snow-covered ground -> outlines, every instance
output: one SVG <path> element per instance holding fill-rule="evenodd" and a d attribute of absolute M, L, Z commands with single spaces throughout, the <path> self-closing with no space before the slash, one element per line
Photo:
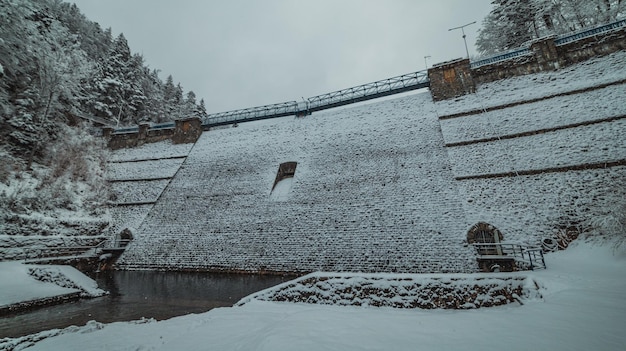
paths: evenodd
<path fill-rule="evenodd" d="M 48 331 L 18 339 L 0 339 L 0 350 L 222 350 L 342 350 L 619 350 L 626 350 L 626 294 L 626 247 L 616 251 L 613 247 L 578 243 L 566 251 L 551 254 L 546 257 L 549 269 L 527 273 L 527 277 L 539 283 L 541 297 L 530 297 L 517 304 L 472 310 L 433 310 L 315 305 L 302 303 L 271 302 L 248 298 L 243 306 L 217 309 L 201 314 L 184 316 L 158 322 L 148 320 L 107 324 L 91 322 L 84 326 Z"/>
<path fill-rule="evenodd" d="M 41 299 L 45 299 L 79 292 L 81 296 L 85 296 L 92 297 L 101 296 L 106 293 L 97 287 L 96 282 L 86 276 L 71 266 L 49 265 L 29 265 L 16 261 L 0 262 L 0 303 L 0 308 L 2 308 L 19 303 L 26 303 L 35 301 Z"/>

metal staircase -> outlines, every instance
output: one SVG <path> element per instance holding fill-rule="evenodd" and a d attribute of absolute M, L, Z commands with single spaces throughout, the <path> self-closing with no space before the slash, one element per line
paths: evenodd
<path fill-rule="evenodd" d="M 532 246 L 516 243 L 510 243 L 503 242 L 499 243 L 473 243 L 477 253 L 477 260 L 482 270 L 495 271 L 533 270 L 538 269 L 546 269 L 546 265 L 541 247 Z"/>
<path fill-rule="evenodd" d="M 96 267 L 96 270 L 104 270 L 117 260 L 124 251 L 130 240 L 105 240 L 94 246 L 79 246 L 57 247 L 49 247 L 41 249 L 32 257 L 24 260 L 25 264 L 68 264 L 73 265 L 79 262 L 89 262 Z"/>

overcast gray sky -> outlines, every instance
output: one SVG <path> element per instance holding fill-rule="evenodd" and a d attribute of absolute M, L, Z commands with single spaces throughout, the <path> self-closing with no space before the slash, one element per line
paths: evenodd
<path fill-rule="evenodd" d="M 219 112 L 295 100 L 416 71 L 425 69 L 424 56 L 429 56 L 428 65 L 466 56 L 461 31 L 448 29 L 476 21 L 477 23 L 465 28 L 470 55 L 475 55 L 474 45 L 481 22 L 491 9 L 490 0 L 159 0 L 66 0 L 75 3 L 88 18 L 99 23 L 104 28 L 111 27 L 114 37 L 123 32 L 133 53 L 142 53 L 149 67 L 161 70 L 162 80 L 171 74 L 176 82 L 180 82 L 186 92 L 193 89 L 199 99 L 204 97 L 208 113 Z"/>

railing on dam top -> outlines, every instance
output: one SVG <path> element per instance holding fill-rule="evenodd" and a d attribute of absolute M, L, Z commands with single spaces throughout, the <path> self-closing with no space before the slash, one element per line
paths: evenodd
<path fill-rule="evenodd" d="M 470 64 L 470 68 L 475 68 L 487 65 L 517 57 L 531 54 L 531 51 L 529 47 L 520 48 L 508 51 L 499 55 L 476 61 L 472 61 Z"/>
<path fill-rule="evenodd" d="M 622 27 L 626 27 L 626 19 L 618 21 L 609 24 L 603 25 L 588 29 L 582 30 L 578 32 L 560 36 L 554 41 L 557 46 L 589 37 L 599 34 L 608 32 Z"/>
<path fill-rule="evenodd" d="M 312 112 L 376 98 L 427 87 L 429 86 L 428 71 L 424 70 L 362 85 L 333 92 L 312 97 L 307 99 L 308 105 L 308 111 Z"/>
<path fill-rule="evenodd" d="M 156 124 L 150 124 L 148 130 L 175 129 L 175 122 L 171 121 L 173 122 L 167 122 Z M 117 134 L 138 133 L 139 131 L 139 126 L 129 126 L 131 127 L 126 127 L 114 128 L 113 130 L 113 134 Z"/>
<path fill-rule="evenodd" d="M 136 133 L 139 131 L 139 127 L 137 126 L 129 126 L 131 127 L 126 127 L 114 128 L 113 133 L 114 134 L 121 134 L 132 133 Z"/>
<path fill-rule="evenodd" d="M 216 126 L 264 119 L 281 117 L 285 116 L 294 115 L 298 112 L 298 103 L 294 101 L 280 103 L 237 110 L 211 114 L 204 118 L 202 122 L 203 126 Z"/>
<path fill-rule="evenodd" d="M 555 45 L 560 46 L 571 42 L 590 37 L 599 34 L 604 33 L 621 28 L 626 26 L 626 19 L 599 26 L 582 30 L 574 33 L 570 33 L 556 37 L 555 41 Z M 473 61 L 470 64 L 471 68 L 476 68 L 482 66 L 487 65 L 517 57 L 531 54 L 530 48 L 528 47 L 522 47 L 515 49 L 490 57 Z"/>
<path fill-rule="evenodd" d="M 377 98 L 427 87 L 429 86 L 428 71 L 424 70 L 358 86 L 308 98 L 301 102 L 292 101 L 276 104 L 212 114 L 203 119 L 203 127 L 207 128 L 224 125 L 294 115 L 307 115 L 313 112 Z"/>

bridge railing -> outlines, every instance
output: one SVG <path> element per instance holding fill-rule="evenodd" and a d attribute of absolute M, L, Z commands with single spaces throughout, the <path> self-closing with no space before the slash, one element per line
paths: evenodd
<path fill-rule="evenodd" d="M 529 47 L 523 47 L 525 48 L 520 48 L 512 50 L 490 57 L 471 62 L 470 63 L 470 68 L 476 68 L 482 66 L 491 64 L 502 61 L 508 60 L 513 58 L 531 54 L 531 51 Z"/>
<path fill-rule="evenodd" d="M 115 128 L 112 133 L 115 134 L 121 134 L 134 133 L 138 133 L 139 129 L 139 127 L 137 126 L 130 126 L 132 127 L 127 127 Z"/>
<path fill-rule="evenodd" d="M 156 130 L 167 129 L 171 129 L 175 128 L 175 122 L 173 121 L 169 122 L 167 122 L 156 124 L 151 124 L 149 130 Z"/>
<path fill-rule="evenodd" d="M 555 45 L 559 46 L 564 44 L 582 39 L 593 36 L 599 34 L 608 32 L 619 28 L 626 27 L 626 19 L 622 20 L 603 25 L 588 29 L 585 29 L 577 32 L 559 36 L 555 41 Z"/>
<path fill-rule="evenodd" d="M 362 85 L 332 92 L 308 98 L 308 109 L 312 112 L 356 102 L 397 93 L 421 88 L 422 87 L 428 87 L 429 81 L 427 71 L 423 70 Z"/>
<path fill-rule="evenodd" d="M 175 128 L 175 122 L 171 121 L 172 122 L 167 122 L 155 124 L 150 124 L 148 130 L 156 130 L 171 129 Z M 116 134 L 139 133 L 139 126 L 128 126 L 130 127 L 126 127 L 114 128 L 114 129 L 112 133 Z"/>
<path fill-rule="evenodd" d="M 203 125 L 215 126 L 239 122 L 263 119 L 269 117 L 277 117 L 291 115 L 295 115 L 298 110 L 298 105 L 296 101 L 290 101 L 286 102 L 249 108 L 212 114 L 210 114 L 201 121 Z"/>

